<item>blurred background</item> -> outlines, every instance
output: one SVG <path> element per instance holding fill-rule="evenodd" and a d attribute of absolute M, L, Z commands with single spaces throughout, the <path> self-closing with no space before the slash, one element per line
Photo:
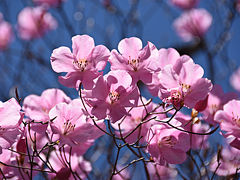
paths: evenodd
<path fill-rule="evenodd" d="M 206 9 L 212 16 L 212 23 L 209 29 L 203 37 L 186 42 L 179 37 L 173 26 L 173 21 L 183 14 L 183 10 L 175 6 L 168 0 L 66 0 L 56 5 L 48 7 L 44 7 L 56 20 L 57 26 L 36 38 L 25 39 L 20 36 L 18 20 L 19 14 L 24 8 L 38 6 L 31 0 L 0 0 L 0 11 L 2 14 L 2 19 L 10 24 L 13 32 L 9 44 L 0 50 L 0 100 L 5 101 L 14 96 L 16 86 L 20 97 L 23 98 L 31 94 L 35 94 L 40 95 L 43 90 L 50 88 L 60 88 L 69 96 L 73 98 L 78 97 L 76 90 L 64 87 L 58 81 L 58 74 L 53 71 L 50 64 L 50 57 L 53 50 L 61 46 L 66 46 L 70 48 L 72 44 L 71 40 L 72 36 L 79 34 L 87 34 L 93 37 L 96 45 L 103 44 L 111 50 L 117 48 L 119 41 L 126 37 L 130 37 L 135 36 L 140 38 L 145 46 L 148 41 L 152 42 L 158 49 L 171 47 L 177 49 L 180 54 L 187 54 L 191 56 L 196 63 L 201 65 L 205 71 L 205 77 L 222 86 L 225 92 L 234 91 L 230 84 L 229 79 L 232 74 L 240 65 L 240 20 L 236 0 L 200 0 L 196 7 Z M 99 177 L 95 179 L 108 179 L 106 175 L 111 169 L 105 164 L 112 161 L 116 155 L 112 150 L 113 144 L 111 138 L 104 136 L 98 140 L 95 146 L 90 148 L 85 157 L 92 162 L 95 162 L 94 171 L 89 177 Z M 131 155 L 127 150 L 122 155 L 121 161 L 126 163 L 131 161 Z M 142 179 L 142 173 L 132 173 L 136 179 Z M 143 87 L 145 97 L 151 97 L 151 95 Z M 132 171 L 143 168 L 133 165 Z M 110 67 L 109 64 L 106 68 L 105 73 L 109 71 Z M 102 167 L 106 167 L 103 173 Z M 25 20 L 27 24 L 28 19 Z"/>

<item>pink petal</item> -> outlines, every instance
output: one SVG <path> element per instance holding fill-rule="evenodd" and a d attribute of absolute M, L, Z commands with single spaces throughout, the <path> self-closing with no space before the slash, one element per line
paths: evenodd
<path fill-rule="evenodd" d="M 51 56 L 50 61 L 51 59 L 51 64 L 54 71 L 58 73 L 63 72 L 71 72 L 75 71 L 73 64 L 74 58 L 69 48 L 65 47 L 60 47 L 56 49 L 55 48 Z"/>
<path fill-rule="evenodd" d="M 132 38 L 126 38 L 120 41 L 118 45 L 118 49 L 121 54 L 126 58 L 129 59 L 129 57 L 132 59 L 137 59 L 138 53 L 142 48 L 142 43 L 140 39 L 135 37 L 130 37 Z"/>
<path fill-rule="evenodd" d="M 194 83 L 190 89 L 190 92 L 186 94 L 186 96 L 184 98 L 184 103 L 187 107 L 191 108 L 195 108 L 194 107 L 198 101 L 205 99 L 207 95 L 211 90 L 212 89 L 212 85 L 211 81 L 205 78 L 200 78 L 195 84 Z"/>
<path fill-rule="evenodd" d="M 77 59 L 87 59 L 87 58 L 90 54 L 95 46 L 95 44 L 93 38 L 87 35 L 77 35 L 73 37 L 72 38 L 72 44 L 73 54 L 76 58 Z"/>
<path fill-rule="evenodd" d="M 99 45 L 97 46 L 93 49 L 93 50 L 91 54 L 90 60 L 93 64 L 94 68 L 96 68 L 96 70 L 100 71 L 104 69 L 107 63 L 107 61 L 110 55 L 110 51 L 104 46 L 103 45 Z"/>

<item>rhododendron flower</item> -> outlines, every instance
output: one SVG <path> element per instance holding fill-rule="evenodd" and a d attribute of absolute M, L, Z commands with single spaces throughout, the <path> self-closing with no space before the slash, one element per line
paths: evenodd
<path fill-rule="evenodd" d="M 33 0 L 33 2 L 39 5 L 45 5 L 57 7 L 58 6 L 63 2 L 66 0 Z"/>
<path fill-rule="evenodd" d="M 151 178 L 149 179 L 154 180 L 159 180 L 159 177 L 161 177 L 161 179 L 167 180 L 171 180 L 175 179 L 177 175 L 177 171 L 172 167 L 162 166 L 156 163 L 148 163 L 147 166 L 149 173 Z"/>
<path fill-rule="evenodd" d="M 68 104 L 64 103 L 60 103 L 50 110 L 49 115 L 50 119 L 55 119 L 50 124 L 52 132 L 55 136 L 53 137 L 54 141 L 59 140 L 60 144 L 65 145 L 63 144 L 67 144 L 71 146 L 78 146 L 84 149 L 83 151 L 87 150 L 86 147 L 99 137 L 104 134 L 97 127 L 92 124 L 92 121 L 89 122 L 88 117 L 85 116 L 82 110 L 83 109 L 82 104 L 80 99 L 75 99 L 70 103 Z M 99 124 L 99 126 L 104 126 L 104 122 L 103 124 L 102 120 Z"/>
<path fill-rule="evenodd" d="M 85 99 L 92 108 L 91 113 L 99 119 L 104 119 L 107 115 L 113 123 L 121 119 L 125 115 L 129 115 L 126 110 L 126 107 L 135 107 L 137 104 L 139 96 L 139 92 L 137 86 L 132 84 L 132 80 L 131 76 L 124 71 L 120 70 L 116 71 L 111 71 L 106 75 L 98 78 L 94 87 L 92 90 L 87 90 L 83 91 L 83 95 Z"/>
<path fill-rule="evenodd" d="M 58 73 L 63 72 L 68 72 L 66 75 L 59 78 L 60 83 L 68 87 L 73 87 L 78 89 L 80 83 L 83 83 L 84 88 L 91 89 L 93 85 L 93 80 L 99 76 L 101 72 L 105 67 L 109 56 L 110 56 L 110 52 L 105 46 L 101 45 L 95 46 L 93 38 L 87 35 L 77 35 L 72 38 L 72 47 L 73 51 L 72 53 L 68 47 L 60 47 L 54 50 L 51 56 L 51 64 L 54 71 Z"/>
<path fill-rule="evenodd" d="M 7 48 L 11 41 L 13 37 L 13 33 L 11 25 L 7 22 L 3 20 L 2 14 L 0 12 L 0 50 L 3 50 Z"/>
<path fill-rule="evenodd" d="M 38 122 L 42 122 L 44 123 L 49 121 L 49 111 L 56 105 L 62 102 L 69 103 L 72 101 L 71 100 L 62 90 L 58 89 L 48 89 L 42 92 L 41 96 L 35 95 L 30 95 L 25 98 L 23 102 L 23 110 L 25 111 L 25 115 L 32 120 L 34 120 Z"/>
<path fill-rule="evenodd" d="M 180 37 L 185 41 L 190 41 L 194 39 L 195 38 L 199 38 L 203 37 L 209 28 L 212 23 L 212 17 L 210 13 L 209 13 L 204 9 L 193 9 L 184 13 L 178 18 L 175 20 L 173 25 L 177 32 Z"/>
<path fill-rule="evenodd" d="M 239 141 L 240 135 L 240 101 L 238 100 L 232 100 L 223 106 L 223 110 L 221 110 L 217 111 L 215 115 L 214 120 L 220 123 L 220 126 L 221 130 L 227 132 L 223 134 L 226 136 L 226 137 L 231 135 L 235 137 L 235 139 Z M 233 139 L 234 141 L 234 138 Z M 240 147 L 239 148 L 240 150 Z"/>
<path fill-rule="evenodd" d="M 122 135 L 124 136 L 126 135 L 136 128 L 140 123 L 144 121 L 149 121 L 144 123 L 140 127 L 127 138 L 125 139 L 127 143 L 132 143 L 136 142 L 142 135 L 142 137 L 139 142 L 143 143 L 143 142 L 147 141 L 145 137 L 148 131 L 153 124 L 157 123 L 154 119 L 150 121 L 147 120 L 149 120 L 154 117 L 155 117 L 159 120 L 166 118 L 166 115 L 164 114 L 148 115 L 147 117 L 146 108 L 148 113 L 153 111 L 157 106 L 157 105 L 152 102 L 144 107 L 140 99 L 139 99 L 138 103 L 138 107 L 133 108 L 129 113 L 130 115 L 125 118 L 120 124 L 120 127 Z M 116 133 L 120 135 L 119 125 L 118 127 L 119 122 L 117 122 L 111 125 L 117 130 Z M 162 107 L 158 107 L 155 112 L 162 112 L 164 111 Z M 142 98 L 145 105 L 148 101 L 144 98 Z"/>
<path fill-rule="evenodd" d="M 194 7 L 198 4 L 199 0 L 170 0 L 171 3 L 176 6 L 183 9 L 190 9 Z"/>
<path fill-rule="evenodd" d="M 190 138 L 188 134 L 186 133 L 164 125 L 153 125 L 149 131 L 148 135 L 149 143 L 147 147 L 148 151 L 155 161 L 161 165 L 165 165 L 167 163 L 174 164 L 178 164 L 183 163 L 186 159 L 186 152 L 189 150 L 190 146 Z"/>
<path fill-rule="evenodd" d="M 160 81 L 161 87 L 159 96 L 163 98 L 163 101 L 174 105 L 174 107 L 178 109 L 183 106 L 185 106 L 189 108 L 193 108 L 199 100 L 205 99 L 207 95 L 212 88 L 212 85 L 210 80 L 202 78 L 204 71 L 201 66 L 194 63 L 192 59 L 180 58 L 174 66 L 170 65 L 165 66 L 160 73 L 158 77 Z"/>
<path fill-rule="evenodd" d="M 20 127 L 19 127 L 22 122 L 24 114 L 24 113 L 19 110 L 21 110 L 21 106 L 18 103 L 14 98 L 11 98 L 11 99 L 5 102 L 4 103 L 0 101 L 0 154 L 2 150 L 3 147 L 5 149 L 11 147 L 11 146 L 16 140 L 18 135 L 20 135 Z"/>
<path fill-rule="evenodd" d="M 233 88 L 239 92 L 240 92 L 240 82 L 239 84 L 240 80 L 240 68 L 238 68 L 232 75 L 230 78 L 230 82 Z"/>
<path fill-rule="evenodd" d="M 73 175 L 72 176 L 72 171 L 76 173 L 77 173 L 80 178 L 81 179 L 85 179 L 87 175 L 92 169 L 90 162 L 84 160 L 82 156 L 79 156 L 76 154 L 75 153 L 70 156 L 69 151 L 61 152 L 59 151 L 61 150 L 52 151 L 49 159 L 49 163 L 53 166 L 55 171 L 57 172 L 56 174 L 52 173 L 49 173 L 48 175 L 50 179 L 64 179 L 73 180 L 75 179 Z M 68 160 L 71 159 L 70 164 L 70 168 L 67 161 L 65 160 Z M 63 153 L 64 155 L 64 156 L 62 155 Z"/>
<path fill-rule="evenodd" d="M 180 56 L 180 55 L 175 49 L 171 48 L 165 49 L 166 48 L 161 48 L 158 53 L 157 61 L 158 62 L 152 65 L 159 69 L 159 71 L 157 71 L 157 68 L 153 74 L 152 82 L 148 84 L 147 85 L 148 88 L 151 94 L 158 97 L 159 91 L 162 87 L 161 86 L 159 76 L 158 78 L 161 69 L 163 69 L 166 65 L 170 65 L 171 64 L 173 66 L 181 59 L 185 61 L 190 60 L 192 60 L 191 57 L 190 57 L 186 55 Z"/>
<path fill-rule="evenodd" d="M 56 29 L 57 25 L 57 23 L 50 13 L 46 12 L 46 10 L 42 7 L 26 7 L 19 13 L 18 18 L 18 29 L 20 37 L 25 40 L 30 40 L 36 38 L 42 37 L 44 34 L 50 30 Z"/>
<path fill-rule="evenodd" d="M 155 59 L 157 58 L 158 52 L 157 48 L 151 43 L 149 41 L 148 43 L 143 49 L 142 47 L 142 43 L 140 39 L 135 37 L 130 37 L 132 38 L 126 38 L 120 41 L 118 45 L 118 49 L 120 53 L 120 55 L 116 50 L 112 50 L 110 59 L 109 60 L 111 64 L 111 70 L 124 70 L 128 72 L 132 77 L 133 81 L 133 83 L 135 83 L 139 80 L 143 81 L 145 83 L 150 83 L 152 80 L 152 74 L 153 68 L 156 68 L 155 63 L 159 62 Z"/>
<path fill-rule="evenodd" d="M 208 124 L 203 124 L 197 116 L 198 114 L 198 112 L 193 109 L 192 110 L 192 117 L 188 115 L 186 115 L 180 112 L 178 112 L 174 118 L 181 123 L 181 128 L 187 131 L 197 133 L 206 133 L 209 131 L 210 127 Z M 191 149 L 197 150 L 198 149 L 205 149 L 209 147 L 208 138 L 210 137 L 207 135 L 203 135 L 191 134 L 191 140 L 190 145 Z"/>
<path fill-rule="evenodd" d="M 225 147 L 220 151 L 220 155 L 216 154 L 213 158 L 210 164 L 210 170 L 214 173 L 216 169 L 216 175 L 227 177 L 225 176 L 236 174 L 237 170 L 237 168 L 239 173 L 240 163 L 240 151 L 234 148 L 230 147 Z M 218 160 L 219 158 L 219 162 L 218 164 Z"/>
<path fill-rule="evenodd" d="M 10 162 L 12 152 L 10 150 L 6 149 L 2 149 L 2 153 L 0 155 L 0 162 L 7 164 L 10 164 L 11 160 Z M 14 168 L 7 166 L 5 166 L 0 163 L 0 167 L 2 172 L 1 174 L 0 172 L 0 178 L 3 179 L 4 179 L 2 175 L 2 173 L 3 173 L 6 178 L 11 178 L 12 176 L 12 169 Z"/>
<path fill-rule="evenodd" d="M 213 125 L 216 125 L 217 123 L 218 122 L 214 121 L 214 116 L 217 111 L 223 109 L 223 105 L 227 103 L 229 101 L 238 97 L 237 94 L 233 93 L 224 93 L 221 86 L 219 85 L 214 85 L 208 97 L 207 106 L 203 112 L 202 110 L 203 116 L 204 114 L 204 119 L 209 123 Z"/>

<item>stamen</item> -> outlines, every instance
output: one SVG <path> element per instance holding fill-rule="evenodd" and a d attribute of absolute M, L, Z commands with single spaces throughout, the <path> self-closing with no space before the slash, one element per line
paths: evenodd
<path fill-rule="evenodd" d="M 64 128 L 63 135 L 67 135 L 72 132 L 74 131 L 75 125 L 74 123 L 74 126 L 71 122 L 70 123 L 68 119 L 67 122 L 64 123 L 63 128 Z"/>
<path fill-rule="evenodd" d="M 131 59 L 130 55 L 129 57 L 128 64 L 132 67 L 134 71 L 137 71 L 138 69 L 139 64 L 140 60 L 139 56 L 137 59 Z"/>
<path fill-rule="evenodd" d="M 88 64 L 88 63 L 87 59 L 83 58 L 85 59 L 74 60 L 73 63 L 77 69 L 82 70 L 80 71 L 84 71 Z"/>
<path fill-rule="evenodd" d="M 113 91 L 109 93 L 109 97 L 111 101 L 111 105 L 112 104 L 116 102 L 120 99 L 120 96 L 118 92 L 114 91 Z"/>

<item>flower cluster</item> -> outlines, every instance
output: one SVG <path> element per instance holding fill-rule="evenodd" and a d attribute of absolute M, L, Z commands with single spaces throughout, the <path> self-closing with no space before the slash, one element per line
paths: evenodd
<path fill-rule="evenodd" d="M 209 147 L 208 140 L 209 135 L 215 132 L 217 128 L 210 130 L 212 126 L 219 125 L 221 129 L 221 134 L 225 137 L 230 149 L 221 151 L 233 151 L 237 155 L 240 148 L 240 101 L 236 100 L 237 95 L 233 93 L 224 93 L 219 85 L 212 85 L 211 81 L 204 77 L 204 70 L 188 55 L 180 55 L 174 48 L 164 49 L 158 49 L 153 43 L 149 42 L 143 47 L 141 40 L 137 37 L 125 38 L 118 43 L 118 50 L 109 51 L 104 45 L 95 45 L 93 38 L 87 35 L 77 35 L 72 38 L 72 51 L 67 47 L 62 46 L 54 50 L 50 58 L 52 69 L 58 73 L 64 73 L 59 78 L 60 83 L 68 87 L 75 88 L 79 94 L 79 98 L 71 100 L 63 91 L 56 89 L 47 89 L 40 95 L 29 95 L 24 99 L 22 108 L 14 98 L 4 103 L 0 102 L 0 131 L 1 149 L 0 160 L 3 165 L 1 177 L 12 178 L 31 178 L 37 175 L 39 171 L 47 172 L 48 178 L 64 179 L 85 178 L 92 168 L 90 163 L 83 159 L 83 155 L 95 141 L 99 137 L 106 134 L 112 137 L 119 152 L 123 147 L 127 147 L 135 155 L 140 159 L 134 161 L 143 161 L 148 176 L 155 177 L 157 174 L 167 178 L 174 178 L 177 174 L 173 164 L 183 164 L 191 154 L 191 150 L 204 149 Z M 239 159 L 233 162 L 225 152 L 223 156 L 224 163 L 221 166 L 216 163 L 215 157 L 212 161 L 211 168 L 214 173 L 218 173 L 216 169 L 220 167 L 219 176 L 225 171 L 224 162 L 233 168 L 227 172 L 229 175 L 239 170 Z M 150 99 L 143 98 L 140 90 L 144 85 L 154 97 L 158 97 L 160 103 L 155 103 Z M 118 171 L 118 155 L 111 177 L 121 177 L 121 172 L 127 176 L 129 176 L 124 167 Z M 106 74 L 102 73 L 109 61 L 112 70 Z M 181 109 L 191 109 L 191 115 L 184 114 Z M 17 166 L 21 168 L 13 168 Z"/>

